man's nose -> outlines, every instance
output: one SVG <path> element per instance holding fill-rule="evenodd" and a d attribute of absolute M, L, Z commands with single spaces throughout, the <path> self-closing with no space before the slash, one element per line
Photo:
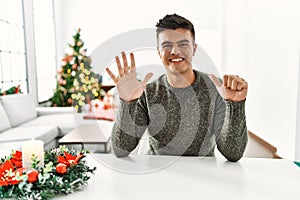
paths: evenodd
<path fill-rule="evenodd" d="M 176 45 L 173 45 L 171 50 L 171 54 L 180 54 L 181 53 L 179 48 L 178 45 L 174 44 Z"/>

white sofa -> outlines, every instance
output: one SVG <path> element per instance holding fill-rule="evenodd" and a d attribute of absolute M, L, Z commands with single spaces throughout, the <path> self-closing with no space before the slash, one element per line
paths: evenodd
<path fill-rule="evenodd" d="M 44 141 L 46 150 L 57 146 L 57 139 L 72 130 L 75 126 L 75 115 L 72 108 L 55 108 L 37 107 L 37 104 L 30 94 L 18 94 L 14 95 L 0 96 L 0 154 L 2 155 L 13 149 L 20 149 L 21 143 L 24 141 L 32 139 L 38 139 Z"/>

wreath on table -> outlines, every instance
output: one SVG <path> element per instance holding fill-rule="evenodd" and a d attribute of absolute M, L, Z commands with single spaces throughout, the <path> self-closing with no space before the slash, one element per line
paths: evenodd
<path fill-rule="evenodd" d="M 44 167 L 39 167 L 39 160 L 33 155 L 31 169 L 26 169 L 22 167 L 22 151 L 12 151 L 11 155 L 1 158 L 0 163 L 0 199 L 5 198 L 14 198 L 24 200 L 30 199 L 43 200 L 51 198 L 58 194 L 69 194 L 81 189 L 86 186 L 91 174 L 93 174 L 96 168 L 90 168 L 84 159 L 86 152 L 83 151 L 79 152 L 75 150 L 71 150 L 62 145 L 58 148 L 44 152 Z"/>

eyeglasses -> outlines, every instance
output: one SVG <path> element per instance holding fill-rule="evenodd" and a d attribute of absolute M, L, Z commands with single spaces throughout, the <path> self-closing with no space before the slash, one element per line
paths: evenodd
<path fill-rule="evenodd" d="M 190 41 L 188 40 L 183 40 L 181 41 L 180 41 L 176 43 L 175 44 L 176 46 L 177 44 L 177 48 L 181 50 L 187 49 L 191 47 L 192 45 Z M 172 51 L 174 47 L 174 44 L 175 43 L 171 42 L 164 42 L 160 45 L 160 49 L 163 51 Z"/>

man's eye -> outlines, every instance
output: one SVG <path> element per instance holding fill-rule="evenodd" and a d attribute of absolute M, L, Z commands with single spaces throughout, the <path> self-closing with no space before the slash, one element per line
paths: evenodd
<path fill-rule="evenodd" d="M 164 48 L 171 48 L 173 46 L 170 44 L 165 44 L 161 47 Z"/>
<path fill-rule="evenodd" d="M 181 47 L 189 47 L 189 43 L 179 43 L 178 46 Z"/>

